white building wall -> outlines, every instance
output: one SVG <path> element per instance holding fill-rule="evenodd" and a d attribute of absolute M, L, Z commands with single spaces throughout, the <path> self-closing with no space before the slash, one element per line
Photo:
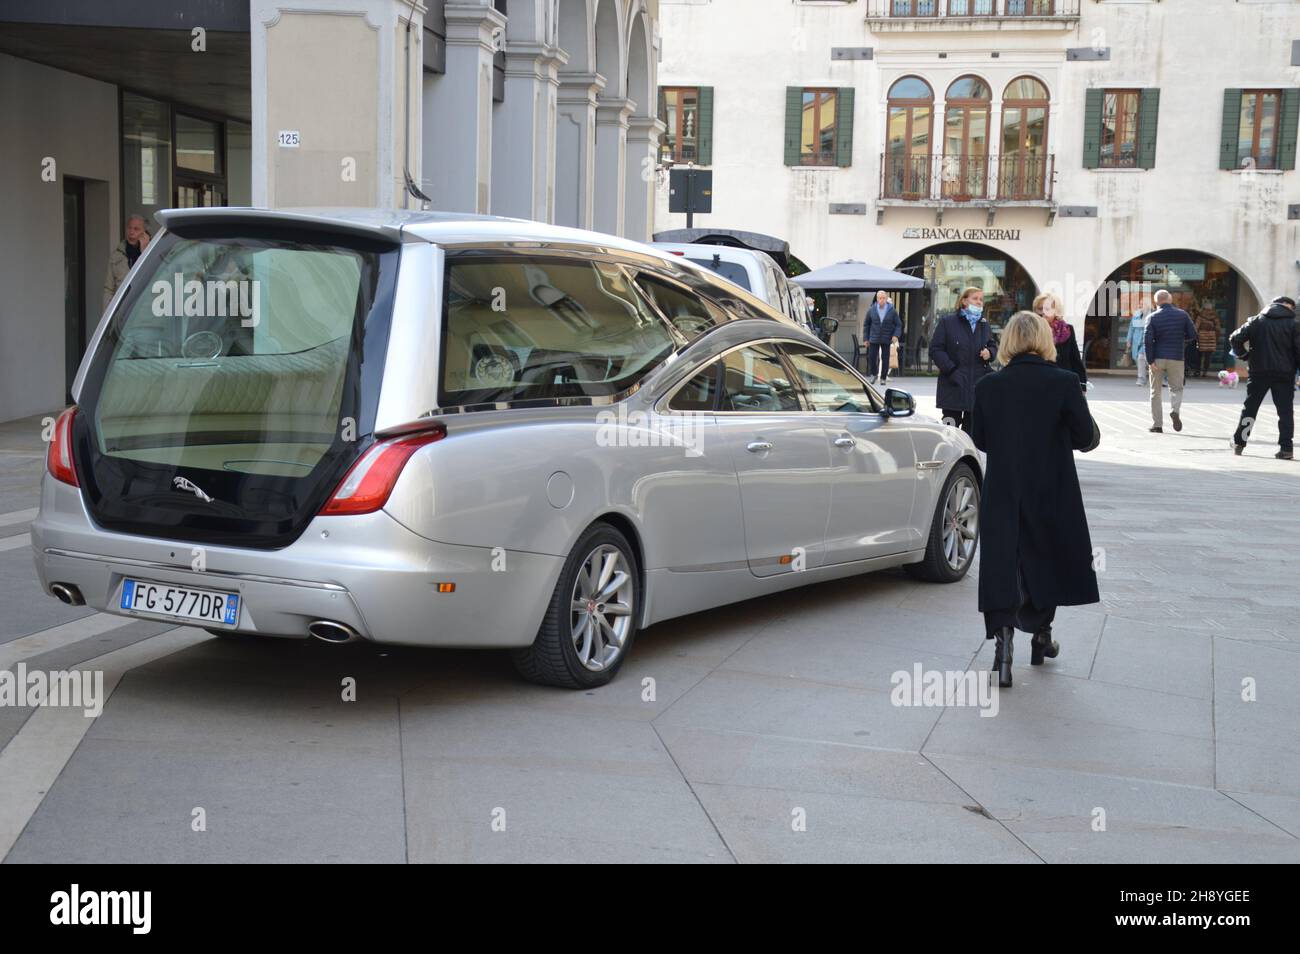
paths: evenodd
<path fill-rule="evenodd" d="M 1009 80 L 1028 73 L 1046 82 L 1051 98 L 1049 145 L 1058 172 L 1053 196 L 1060 205 L 1097 206 L 1099 218 L 1057 218 L 1049 228 L 1045 208 L 997 210 L 994 228 L 1020 230 L 1019 240 L 985 242 L 1020 260 L 1038 285 L 1077 292 L 1067 304 L 1071 319 L 1080 326 L 1094 287 L 1134 256 L 1167 248 L 1187 248 L 1218 256 L 1236 268 L 1261 298 L 1297 291 L 1298 223 L 1287 219 L 1287 205 L 1300 202 L 1300 172 L 1233 173 L 1218 169 L 1223 89 L 1300 86 L 1300 69 L 1290 66 L 1292 41 L 1300 38 L 1300 4 L 1289 2 L 1081 0 L 1079 20 L 1066 28 L 1042 29 L 1021 22 L 942 32 L 919 29 L 869 31 L 868 3 L 783 0 L 660 0 L 663 43 L 660 85 L 714 86 L 714 211 L 694 224 L 751 230 L 786 238 L 793 253 L 814 268 L 852 257 L 892 268 L 931 242 L 903 237 L 908 228 L 937 226 L 933 207 L 887 208 L 877 224 L 888 86 L 912 72 L 930 82 L 940 106 L 949 81 L 970 72 L 987 79 L 995 95 L 992 137 L 1000 135 L 998 100 Z M 1081 161 L 1085 91 L 1093 87 L 1159 87 L 1161 93 L 1156 162 L 1153 170 L 1087 170 Z M 786 86 L 853 86 L 856 90 L 852 166 L 840 169 L 787 167 L 783 163 L 784 99 Z M 662 181 L 656 195 L 655 231 L 685 226 L 685 215 L 667 213 L 667 185 Z M 984 228 L 985 209 L 946 210 L 944 228 Z M 1066 61 L 1067 47 L 1109 46 L 1109 62 Z M 872 60 L 832 61 L 833 47 L 872 47 Z M 865 203 L 867 215 L 830 215 L 829 203 Z"/>
<path fill-rule="evenodd" d="M 109 252 L 120 236 L 118 181 L 118 98 L 117 87 L 0 53 L 0 128 L 5 131 L 0 153 L 0 206 L 5 227 L 0 230 L 0 365 L 0 421 L 62 408 L 65 394 L 65 298 L 63 244 L 63 179 L 68 176 L 86 179 L 86 318 L 92 329 L 100 316 L 102 290 Z M 42 175 L 47 168 L 53 170 L 53 179 Z"/>

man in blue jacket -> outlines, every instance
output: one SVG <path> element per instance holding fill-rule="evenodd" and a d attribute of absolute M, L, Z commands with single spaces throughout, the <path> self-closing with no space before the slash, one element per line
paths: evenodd
<path fill-rule="evenodd" d="M 868 377 L 873 378 L 876 384 L 883 386 L 887 381 L 889 370 L 890 347 L 893 342 L 897 342 L 902 336 L 902 325 L 901 320 L 893 304 L 888 301 L 887 291 L 881 290 L 876 293 L 876 299 L 869 308 L 864 323 L 864 338 L 869 346 L 868 369 Z"/>
<path fill-rule="evenodd" d="M 1188 341 L 1196 341 L 1197 333 L 1189 315 L 1172 304 L 1172 295 L 1168 290 L 1162 289 L 1154 294 L 1155 310 L 1149 315 L 1145 339 L 1145 349 L 1149 370 L 1153 424 L 1149 430 L 1153 433 L 1163 433 L 1161 392 L 1163 380 L 1167 378 L 1170 390 L 1171 406 L 1170 415 L 1175 431 L 1182 431 L 1180 412 L 1185 376 L 1185 351 Z"/>

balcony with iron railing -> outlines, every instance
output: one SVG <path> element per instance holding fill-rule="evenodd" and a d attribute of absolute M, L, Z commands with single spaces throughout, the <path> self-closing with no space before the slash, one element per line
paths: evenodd
<path fill-rule="evenodd" d="M 1076 26 L 1080 18 L 1080 0 L 868 0 L 866 17 L 870 29 L 877 32 L 973 32 L 995 30 L 1065 30 Z"/>
<path fill-rule="evenodd" d="M 883 155 L 881 163 L 880 205 L 961 206 L 967 204 L 983 206 L 1051 206 L 1054 174 L 1054 155 L 1039 156 L 1013 153 L 999 156 Z"/>

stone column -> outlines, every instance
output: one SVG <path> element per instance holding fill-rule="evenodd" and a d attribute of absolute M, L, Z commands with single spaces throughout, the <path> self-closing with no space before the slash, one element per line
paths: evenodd
<path fill-rule="evenodd" d="M 413 177 L 419 176 L 421 41 L 424 6 L 399 0 L 251 0 L 249 7 L 252 109 L 250 170 L 252 204 L 259 206 L 402 206 L 406 201 L 403 167 L 410 164 Z M 405 24 L 412 18 L 409 49 Z"/>
<path fill-rule="evenodd" d="M 560 73 L 557 97 L 556 159 L 555 168 L 555 210 L 554 221 L 558 224 L 590 229 L 594 223 L 593 213 L 597 95 L 605 86 L 605 79 L 596 73 Z"/>
<path fill-rule="evenodd" d="M 446 75 L 425 78 L 423 117 L 423 191 L 431 197 L 433 209 L 487 214 L 491 209 L 492 153 L 492 108 L 493 56 L 504 35 L 505 17 L 484 1 L 463 0 L 445 5 L 447 32 Z"/>
<path fill-rule="evenodd" d="M 593 226 L 595 230 L 617 235 L 624 234 L 626 157 L 629 119 L 637 104 L 625 98 L 598 99 L 596 111 L 595 194 Z"/>
<path fill-rule="evenodd" d="M 663 122 L 652 116 L 633 116 L 629 121 L 626 144 L 624 236 L 637 241 L 650 241 L 654 218 L 655 175 L 660 138 L 666 128 Z"/>
<path fill-rule="evenodd" d="M 493 134 L 492 211 L 497 214 L 549 222 L 554 220 L 555 162 L 555 135 L 557 116 L 558 69 L 567 61 L 567 54 L 556 47 L 543 44 L 510 42 L 506 48 L 505 101 L 497 106 Z"/>

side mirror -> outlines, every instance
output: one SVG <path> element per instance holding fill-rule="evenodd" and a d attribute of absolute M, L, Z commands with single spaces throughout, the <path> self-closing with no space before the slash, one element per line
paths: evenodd
<path fill-rule="evenodd" d="M 912 395 L 908 392 L 890 387 L 885 393 L 884 400 L 885 404 L 884 415 L 890 417 L 904 417 L 911 416 L 915 413 L 916 403 Z"/>
<path fill-rule="evenodd" d="M 828 336 L 835 333 L 839 325 L 839 320 L 832 317 L 824 317 L 819 320 L 819 326 L 822 332 Z"/>

